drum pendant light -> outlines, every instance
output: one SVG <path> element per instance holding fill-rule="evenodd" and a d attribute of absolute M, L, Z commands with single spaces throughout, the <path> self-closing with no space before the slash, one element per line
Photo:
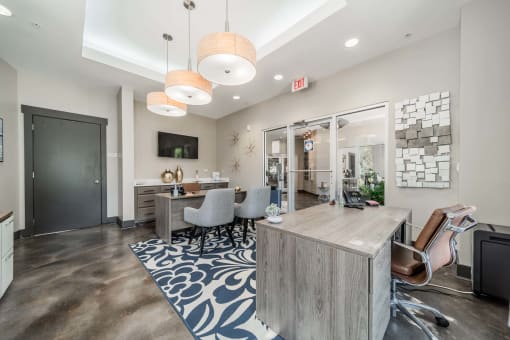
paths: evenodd
<path fill-rule="evenodd" d="M 251 81 L 256 75 L 256 50 L 253 44 L 246 38 L 238 34 L 229 32 L 228 5 L 228 0 L 226 0 L 226 11 L 225 32 L 211 33 L 202 38 L 199 44 L 198 51 L 198 72 L 205 78 L 212 82 L 222 85 L 232 86 L 245 84 Z"/>
<path fill-rule="evenodd" d="M 187 109 L 187 105 L 183 103 L 175 101 L 171 99 L 163 92 L 151 92 L 147 94 L 146 104 L 147 102 L 147 109 L 152 112 L 157 114 L 166 116 L 175 117 L 185 116 Z M 168 43 L 172 40 L 172 36 L 167 33 L 163 34 L 163 38 L 166 42 L 166 56 L 167 74 L 168 72 Z"/>
<path fill-rule="evenodd" d="M 184 6 L 188 12 L 188 70 L 179 70 L 167 72 L 165 86 L 165 92 L 167 96 L 174 100 L 185 103 L 189 105 L 204 105 L 210 103 L 212 99 L 212 84 L 197 73 L 192 71 L 191 57 L 190 24 L 190 13 L 195 7 L 194 2 L 189 0 L 184 1 Z"/>

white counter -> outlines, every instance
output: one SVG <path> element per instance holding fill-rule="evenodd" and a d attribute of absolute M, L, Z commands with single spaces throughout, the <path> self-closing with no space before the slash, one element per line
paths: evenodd
<path fill-rule="evenodd" d="M 134 186 L 136 187 L 151 186 L 162 186 L 175 185 L 175 180 L 171 183 L 165 183 L 160 179 L 137 179 L 139 180 L 135 180 Z M 183 178 L 183 183 L 219 183 L 230 182 L 229 178 L 221 178 L 218 180 L 214 180 L 211 178 L 199 178 L 198 180 L 194 178 L 185 178 L 184 180 Z"/>

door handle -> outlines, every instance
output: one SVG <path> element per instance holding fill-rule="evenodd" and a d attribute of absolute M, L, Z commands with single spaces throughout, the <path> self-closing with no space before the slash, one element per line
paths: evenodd
<path fill-rule="evenodd" d="M 99 184 L 100 182 L 99 178 L 98 180 L 97 178 L 94 182 L 95 184 Z"/>

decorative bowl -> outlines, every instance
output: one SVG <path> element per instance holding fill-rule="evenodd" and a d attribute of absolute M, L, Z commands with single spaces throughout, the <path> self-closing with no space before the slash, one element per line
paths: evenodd
<path fill-rule="evenodd" d="M 282 222 L 282 217 L 280 216 L 268 216 L 267 219 L 270 223 L 277 224 Z"/>

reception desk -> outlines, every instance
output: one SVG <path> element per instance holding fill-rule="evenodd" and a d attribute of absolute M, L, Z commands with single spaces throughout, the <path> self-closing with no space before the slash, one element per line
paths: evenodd
<path fill-rule="evenodd" d="M 283 215 L 281 224 L 272 224 L 265 220 L 257 222 L 257 283 L 256 316 L 285 339 L 347 339 L 382 339 L 390 319 L 391 239 L 396 230 L 412 216 L 409 209 L 382 207 L 367 208 L 363 210 L 344 208 L 325 204 Z"/>
<path fill-rule="evenodd" d="M 201 190 L 196 192 L 180 195 L 175 197 L 169 193 L 162 193 L 154 195 L 155 203 L 156 227 L 156 232 L 159 237 L 169 243 L 171 243 L 171 235 L 172 231 L 182 230 L 193 226 L 184 221 L 184 208 L 187 207 L 200 208 L 208 190 Z M 235 202 L 242 202 L 246 195 L 245 191 L 235 192 Z"/>

